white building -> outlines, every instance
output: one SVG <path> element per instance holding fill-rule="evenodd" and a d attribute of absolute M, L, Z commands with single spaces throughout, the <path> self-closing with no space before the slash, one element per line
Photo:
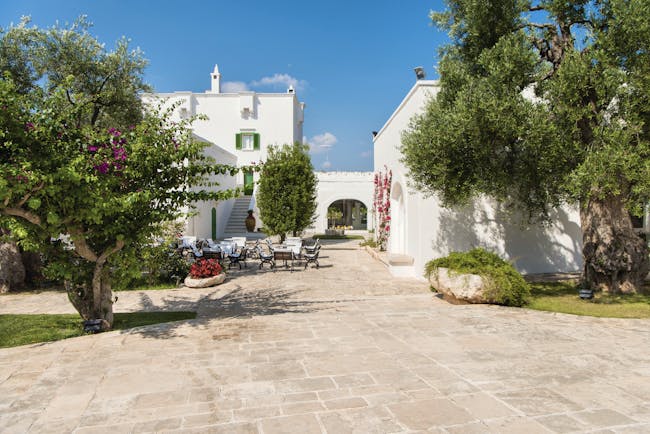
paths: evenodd
<path fill-rule="evenodd" d="M 374 185 L 372 172 L 316 172 L 318 182 L 317 187 L 317 201 L 316 220 L 311 230 L 323 234 L 328 227 L 337 225 L 350 227 L 354 230 L 369 230 L 374 229 L 372 215 Z M 328 221 L 327 210 L 331 207 L 338 207 L 342 212 L 342 217 L 335 222 Z"/>
<path fill-rule="evenodd" d="M 388 247 L 390 270 L 395 275 L 423 277 L 425 263 L 432 259 L 445 256 L 452 251 L 466 251 L 475 247 L 484 247 L 511 261 L 521 273 L 571 272 L 580 271 L 582 267 L 581 243 L 582 237 L 578 210 L 567 207 L 555 210 L 551 224 L 547 227 L 536 226 L 522 229 L 517 223 L 511 223 L 494 200 L 483 198 L 464 208 L 449 209 L 442 207 L 436 197 L 426 198 L 419 192 L 409 188 L 406 169 L 400 160 L 401 133 L 407 128 L 412 117 L 423 110 L 428 99 L 435 96 L 439 90 L 437 81 L 418 80 L 399 106 L 374 138 L 374 166 L 376 170 L 385 166 L 392 171 L 390 222 L 391 227 Z"/>
<path fill-rule="evenodd" d="M 197 120 L 193 125 L 193 132 L 197 139 L 211 144 L 205 152 L 215 158 L 216 162 L 240 167 L 266 160 L 269 145 L 279 146 L 296 142 L 302 142 L 305 104 L 299 101 L 293 88 L 289 87 L 285 93 L 259 93 L 248 91 L 224 94 L 221 90 L 221 75 L 217 65 L 210 75 L 211 89 L 201 93 L 186 92 L 160 93 L 145 98 L 149 102 L 156 99 L 164 100 L 168 104 L 179 104 L 175 111 L 175 116 L 179 119 L 187 118 L 194 115 L 206 115 L 208 120 Z M 206 202 L 197 204 L 197 215 L 189 219 L 187 225 L 187 233 L 201 237 L 221 238 L 227 231 L 227 226 L 236 200 L 217 202 Z M 213 178 L 225 189 L 237 187 L 243 188 L 247 197 L 241 200 L 250 202 L 240 208 L 244 210 L 243 216 L 232 216 L 243 227 L 247 209 L 257 210 L 252 196 L 255 181 L 259 178 L 257 172 L 239 173 L 234 180 L 231 176 L 222 176 Z M 257 217 L 257 228 L 263 224 Z M 256 217 L 260 214 L 255 212 Z"/>

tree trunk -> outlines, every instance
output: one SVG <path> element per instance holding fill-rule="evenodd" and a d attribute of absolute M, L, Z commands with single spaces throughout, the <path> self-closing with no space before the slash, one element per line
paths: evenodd
<path fill-rule="evenodd" d="M 108 272 L 101 266 L 96 266 L 94 270 L 92 282 L 81 285 L 74 285 L 67 281 L 65 285 L 69 299 L 84 320 L 95 319 L 101 319 L 105 321 L 102 327 L 103 331 L 111 329 L 114 321 L 112 291 Z"/>
<path fill-rule="evenodd" d="M 620 196 L 609 196 L 603 199 L 590 199 L 585 206 L 581 206 L 581 221 L 583 236 L 584 282 L 590 288 L 612 293 L 635 293 L 640 290 L 644 280 L 650 269 L 650 263 L 647 244 L 633 229 L 629 214 L 622 201 Z"/>

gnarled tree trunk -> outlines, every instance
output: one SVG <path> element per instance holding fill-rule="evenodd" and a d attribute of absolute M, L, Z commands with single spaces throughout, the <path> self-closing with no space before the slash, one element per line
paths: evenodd
<path fill-rule="evenodd" d="M 583 236 L 584 282 L 591 288 L 613 293 L 636 293 L 640 288 L 650 269 L 650 263 L 647 244 L 633 229 L 632 222 L 620 196 L 610 196 L 603 199 L 591 199 L 581 207 L 581 221 Z"/>
<path fill-rule="evenodd" d="M 68 298 L 84 320 L 95 319 L 101 319 L 105 321 L 102 327 L 103 330 L 108 330 L 112 327 L 114 319 L 112 290 L 108 273 L 103 267 L 95 267 L 92 281 L 81 285 L 74 285 L 67 281 L 65 286 L 68 294 Z"/>

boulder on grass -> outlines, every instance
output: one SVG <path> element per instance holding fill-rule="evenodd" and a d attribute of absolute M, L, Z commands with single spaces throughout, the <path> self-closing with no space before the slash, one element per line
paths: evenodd
<path fill-rule="evenodd" d="M 220 275 L 205 278 L 195 279 L 188 275 L 184 281 L 184 286 L 192 288 L 202 288 L 214 286 L 223 283 L 226 277 L 225 273 L 218 274 Z"/>
<path fill-rule="evenodd" d="M 463 274 L 452 271 L 447 268 L 440 267 L 430 274 L 429 279 L 432 286 L 439 292 L 447 296 L 470 303 L 491 303 L 486 298 L 484 294 L 487 287 L 487 280 L 478 274 Z"/>
<path fill-rule="evenodd" d="M 0 243 L 0 293 L 4 293 L 14 289 L 16 289 L 24 285 L 25 277 L 25 270 L 20 252 L 16 244 L 14 243 Z"/>

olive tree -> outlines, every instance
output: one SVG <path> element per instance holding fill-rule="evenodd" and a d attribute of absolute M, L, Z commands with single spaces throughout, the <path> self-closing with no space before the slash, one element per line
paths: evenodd
<path fill-rule="evenodd" d="M 579 204 L 583 237 L 584 281 L 591 287 L 613 292 L 633 292 L 639 289 L 649 269 L 647 244 L 633 230 L 630 213 L 640 215 L 650 196 L 650 4 L 644 0 L 447 0 L 447 11 L 430 14 L 433 22 L 449 32 L 451 43 L 443 48 L 440 66 L 440 92 L 413 121 L 403 136 L 403 159 L 414 185 L 425 192 L 439 195 L 445 204 L 460 204 L 479 194 L 486 194 L 525 211 L 531 220 L 545 220 L 550 209 L 567 202 Z"/>

